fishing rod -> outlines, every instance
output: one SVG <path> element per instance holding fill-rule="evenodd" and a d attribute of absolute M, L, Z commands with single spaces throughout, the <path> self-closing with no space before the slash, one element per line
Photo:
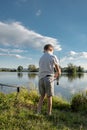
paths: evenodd
<path fill-rule="evenodd" d="M 55 84 L 59 85 L 59 75 L 56 80 L 57 80 L 57 83 Z"/>
<path fill-rule="evenodd" d="M 55 84 L 59 85 L 59 75 L 56 79 L 57 83 Z M 60 54 L 59 56 L 59 69 L 60 67 Z"/>

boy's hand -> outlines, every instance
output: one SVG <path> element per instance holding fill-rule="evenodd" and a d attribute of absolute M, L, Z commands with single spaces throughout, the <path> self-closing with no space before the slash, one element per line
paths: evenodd
<path fill-rule="evenodd" d="M 56 74 L 55 72 L 54 78 L 58 78 L 59 76 L 58 71 Z"/>

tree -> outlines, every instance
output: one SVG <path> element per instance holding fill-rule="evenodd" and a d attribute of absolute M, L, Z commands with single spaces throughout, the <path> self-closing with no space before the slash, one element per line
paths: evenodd
<path fill-rule="evenodd" d="M 77 72 L 84 72 L 84 68 L 83 68 L 80 66 L 77 67 Z"/>
<path fill-rule="evenodd" d="M 67 72 L 71 74 L 75 74 L 76 72 L 76 66 L 72 65 L 74 64 L 69 63 L 67 68 Z"/>
<path fill-rule="evenodd" d="M 18 66 L 17 70 L 19 71 L 17 72 L 22 72 L 23 70 L 23 66 Z"/>
<path fill-rule="evenodd" d="M 37 70 L 36 66 L 32 64 L 28 66 L 28 70 L 31 72 L 36 72 Z"/>

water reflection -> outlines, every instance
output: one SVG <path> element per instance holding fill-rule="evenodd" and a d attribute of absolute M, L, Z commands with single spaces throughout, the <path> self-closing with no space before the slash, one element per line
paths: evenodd
<path fill-rule="evenodd" d="M 37 75 L 37 73 L 27 73 L 29 79 L 35 79 Z M 22 72 L 18 72 L 17 74 L 18 78 L 23 78 L 23 74 L 24 75 L 26 74 Z"/>
<path fill-rule="evenodd" d="M 72 81 L 76 79 L 80 78 L 78 79 L 84 78 L 84 73 L 78 73 L 74 74 L 62 74 L 62 76 L 67 77 L 68 77 L 68 81 L 70 82 L 74 82 Z"/>
<path fill-rule="evenodd" d="M 64 73 L 60 76 L 63 77 L 61 76 L 66 77 L 67 77 L 69 82 L 72 82 L 74 80 L 80 78 L 78 79 L 84 78 L 84 73 L 70 74 Z M 27 73 L 29 79 L 35 79 L 38 74 L 36 73 Z M 22 72 L 18 72 L 17 74 L 18 78 L 22 78 L 24 73 Z"/>
<path fill-rule="evenodd" d="M 18 78 L 22 78 L 23 77 L 23 73 L 22 72 L 18 72 L 17 74 Z"/>
<path fill-rule="evenodd" d="M 37 73 L 28 73 L 28 78 L 31 79 L 35 79 L 37 75 Z"/>
<path fill-rule="evenodd" d="M 65 98 L 70 98 L 72 94 L 82 91 L 83 91 L 87 90 L 87 73 L 78 73 L 77 75 L 73 75 L 62 73 L 62 74 L 59 79 L 59 85 L 57 85 L 57 81 L 55 79 L 55 86 L 54 91 L 55 89 L 55 95 L 60 95 Z M 0 83 L 13 85 L 17 84 L 15 85 L 23 86 L 27 88 L 30 88 L 32 85 L 32 88 L 36 88 L 38 91 L 38 73 L 21 72 L 17 73 L 19 72 L 0 72 Z M 14 91 L 14 88 L 0 87 L 0 91 L 2 92 L 9 93 L 17 90 L 15 89 Z"/>

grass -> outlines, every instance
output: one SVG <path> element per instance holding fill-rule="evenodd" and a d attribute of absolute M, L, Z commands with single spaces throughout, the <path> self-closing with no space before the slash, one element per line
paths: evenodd
<path fill-rule="evenodd" d="M 19 94 L 15 93 L 7 94 L 0 93 L 0 130 L 87 130 L 87 95 L 78 94 L 73 97 L 71 103 L 69 103 L 63 99 L 59 97 L 54 97 L 53 100 L 53 111 L 52 116 L 47 116 L 45 112 L 46 112 L 47 105 L 47 101 L 45 98 L 42 110 L 42 115 L 38 115 L 38 116 L 34 113 L 36 113 L 37 104 L 39 99 L 39 97 L 38 93 L 34 90 L 29 91 L 25 89 L 23 89 Z M 78 105 L 76 108 L 76 104 Z M 78 96 L 79 95 L 81 96 Z"/>

